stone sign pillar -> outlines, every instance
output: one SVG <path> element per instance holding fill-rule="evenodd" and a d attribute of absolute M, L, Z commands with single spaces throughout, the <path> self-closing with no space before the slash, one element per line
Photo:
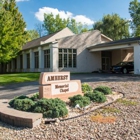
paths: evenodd
<path fill-rule="evenodd" d="M 39 97 L 42 98 L 59 98 L 65 101 L 68 100 L 69 97 L 79 94 L 82 94 L 81 87 L 81 81 L 79 80 L 70 80 L 70 72 L 44 72 L 40 74 L 39 85 L 40 83 L 39 90 Z"/>

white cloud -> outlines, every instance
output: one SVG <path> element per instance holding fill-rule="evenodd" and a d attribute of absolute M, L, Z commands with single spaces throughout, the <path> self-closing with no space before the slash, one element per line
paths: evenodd
<path fill-rule="evenodd" d="M 74 14 L 68 11 L 59 11 L 59 10 L 55 8 L 45 7 L 41 7 L 43 8 L 39 8 L 38 12 L 35 13 L 35 16 L 38 20 L 43 21 L 44 19 L 44 13 L 48 14 L 52 13 L 55 17 L 58 13 L 62 19 L 72 18 L 76 20 L 77 22 L 81 22 L 83 24 L 91 25 L 95 22 L 94 21 L 84 15 L 75 15 L 74 17 Z"/>
<path fill-rule="evenodd" d="M 16 0 L 16 2 L 21 2 L 28 1 L 30 0 Z"/>

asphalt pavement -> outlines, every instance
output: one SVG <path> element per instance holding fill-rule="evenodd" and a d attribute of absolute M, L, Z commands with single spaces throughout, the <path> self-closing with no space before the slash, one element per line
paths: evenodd
<path fill-rule="evenodd" d="M 140 81 L 140 76 L 132 75 L 134 74 L 129 74 L 123 75 L 125 74 L 113 74 L 97 73 L 93 73 L 89 74 L 71 74 L 71 80 L 81 80 L 82 84 L 84 82 L 114 82 L 118 82 L 123 81 L 121 82 L 130 81 Z M 38 81 L 34 81 L 36 82 L 28 82 L 13 84 L 8 85 L 4 86 L 0 86 L 0 99 L 11 99 L 15 97 L 16 96 L 23 95 L 27 95 L 32 94 L 38 92 L 39 88 L 39 84 Z"/>

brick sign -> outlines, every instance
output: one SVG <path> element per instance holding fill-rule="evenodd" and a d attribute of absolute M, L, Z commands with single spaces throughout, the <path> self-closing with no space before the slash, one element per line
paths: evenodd
<path fill-rule="evenodd" d="M 70 72 L 61 72 L 63 73 L 57 72 L 44 72 L 42 73 L 41 73 L 39 81 L 39 84 L 49 84 L 57 82 L 70 81 Z"/>
<path fill-rule="evenodd" d="M 39 94 L 40 98 L 59 98 L 63 100 L 67 100 L 68 98 L 68 97 L 79 94 L 82 94 L 81 87 L 81 81 L 79 80 L 70 80 L 70 73 L 68 72 L 47 72 L 49 73 L 45 72 L 47 73 L 41 73 L 39 81 L 39 84 L 41 84 L 39 87 Z"/>

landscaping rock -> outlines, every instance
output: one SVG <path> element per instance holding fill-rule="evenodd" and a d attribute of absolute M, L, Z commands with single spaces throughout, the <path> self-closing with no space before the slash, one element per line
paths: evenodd
<path fill-rule="evenodd" d="M 116 108 L 120 111 L 116 113 L 112 112 L 108 113 L 102 113 L 103 116 L 114 116 L 117 120 L 113 123 L 99 123 L 91 120 L 91 116 L 97 115 L 97 111 L 91 113 L 87 115 L 75 119 L 59 122 L 56 126 L 55 123 L 47 124 L 42 123 L 41 125 L 35 128 L 30 129 L 26 128 L 23 128 L 13 127 L 4 123 L 0 122 L 0 140 L 14 140 L 12 139 L 19 140 L 28 139 L 33 140 L 37 139 L 42 140 L 92 140 L 140 140 L 140 83 L 138 82 L 133 81 L 130 81 L 126 82 L 108 82 L 88 83 L 94 88 L 100 85 L 103 85 L 111 87 L 114 91 L 121 92 L 125 94 L 125 99 L 129 101 L 132 101 L 136 103 L 136 105 L 126 105 L 120 102 L 116 102 L 106 107 Z M 98 110 L 99 111 L 102 109 Z"/>

